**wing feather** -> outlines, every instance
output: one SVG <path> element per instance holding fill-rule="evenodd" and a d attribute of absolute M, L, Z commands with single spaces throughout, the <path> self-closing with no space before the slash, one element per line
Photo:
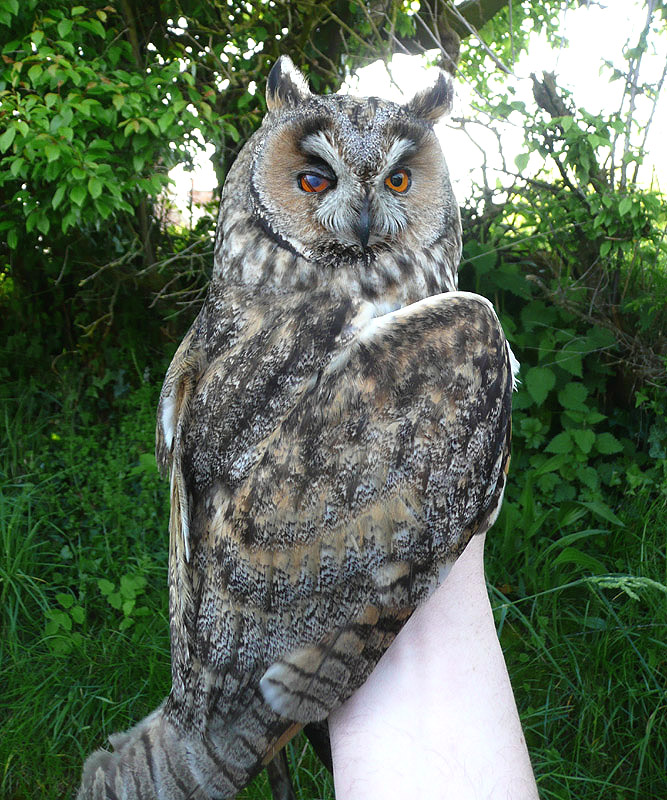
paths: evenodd
<path fill-rule="evenodd" d="M 172 455 L 172 474 L 178 471 L 187 498 L 192 556 L 186 570 L 187 552 L 172 545 L 172 577 L 185 574 L 175 592 L 182 622 L 172 634 L 177 653 L 174 686 L 179 700 L 202 725 L 213 704 L 222 716 L 238 716 L 248 695 L 244 688 L 259 684 L 269 705 L 281 715 L 300 722 L 322 719 L 363 681 L 413 609 L 432 590 L 475 533 L 488 529 L 501 503 L 509 454 L 511 369 L 506 341 L 490 302 L 475 295 L 448 292 L 369 321 L 368 309 L 327 296 L 303 299 L 243 297 L 227 290 L 209 306 L 209 317 L 224 334 L 225 348 L 211 325 L 199 337 L 206 340 L 205 364 L 192 358 L 193 338 L 182 361 L 201 370 L 192 390 L 182 376 L 182 394 L 165 385 L 164 417 L 169 419 L 171 396 L 181 397 Z M 172 510 L 172 543 L 183 526 L 181 493 L 177 495 L 181 516 Z M 232 315 L 235 334 L 219 318 Z M 167 426 L 163 423 L 163 449 L 168 450 Z"/>

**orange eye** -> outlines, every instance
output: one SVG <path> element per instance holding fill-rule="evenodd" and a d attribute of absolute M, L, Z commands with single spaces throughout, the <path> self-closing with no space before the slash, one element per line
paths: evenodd
<path fill-rule="evenodd" d="M 403 193 L 410 187 L 411 181 L 410 173 L 405 169 L 399 169 L 390 174 L 385 180 L 385 185 L 392 190 L 399 193 Z"/>
<path fill-rule="evenodd" d="M 299 183 L 302 190 L 306 192 L 321 192 L 330 187 L 332 181 L 316 173 L 304 173 L 299 178 Z"/>

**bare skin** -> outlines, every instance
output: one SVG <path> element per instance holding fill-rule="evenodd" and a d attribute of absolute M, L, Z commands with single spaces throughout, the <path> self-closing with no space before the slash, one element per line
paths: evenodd
<path fill-rule="evenodd" d="M 538 800 L 538 793 L 503 655 L 499 643 L 485 585 L 483 559 L 484 537 L 476 535 L 431 599 L 413 615 L 364 685 L 329 718 L 337 800 L 394 800 L 421 797 L 437 800 Z"/>

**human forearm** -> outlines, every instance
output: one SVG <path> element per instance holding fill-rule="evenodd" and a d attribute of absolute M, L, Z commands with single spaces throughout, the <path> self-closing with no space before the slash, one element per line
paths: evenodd
<path fill-rule="evenodd" d="M 438 590 L 413 616 L 365 684 L 330 720 L 337 800 L 395 799 L 422 796 L 440 800 L 471 800 L 475 799 L 534 800 L 538 795 L 507 671 L 497 636 L 484 580 L 483 563 L 483 537 L 475 537 Z"/>

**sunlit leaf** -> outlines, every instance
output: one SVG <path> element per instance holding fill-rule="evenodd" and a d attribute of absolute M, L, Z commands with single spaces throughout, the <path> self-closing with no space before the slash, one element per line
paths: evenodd
<path fill-rule="evenodd" d="M 73 187 L 70 193 L 70 197 L 72 201 L 78 206 L 82 206 L 85 199 L 87 193 L 86 189 L 83 185 L 79 184 Z"/>

